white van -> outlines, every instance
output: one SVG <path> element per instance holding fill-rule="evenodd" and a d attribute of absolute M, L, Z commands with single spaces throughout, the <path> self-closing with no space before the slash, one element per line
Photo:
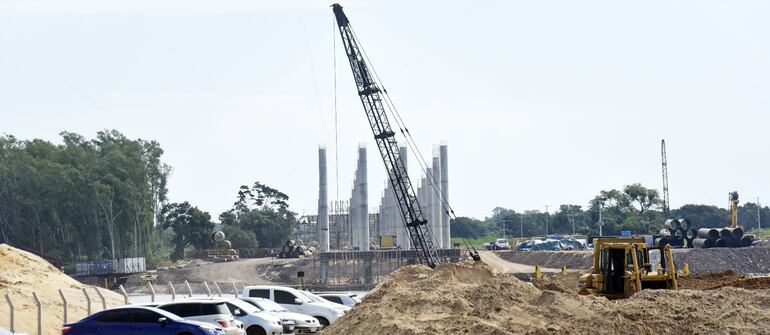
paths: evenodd
<path fill-rule="evenodd" d="M 249 286 L 244 288 L 243 293 L 243 297 L 263 298 L 272 300 L 291 312 L 306 314 L 315 317 L 324 327 L 329 325 L 347 312 L 351 308 L 333 303 L 317 297 L 311 293 L 294 289 L 289 287 L 261 285 L 263 286 Z"/>

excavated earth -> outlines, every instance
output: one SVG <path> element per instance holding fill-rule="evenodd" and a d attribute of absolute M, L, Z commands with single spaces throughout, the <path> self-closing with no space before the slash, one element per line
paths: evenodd
<path fill-rule="evenodd" d="M 680 266 L 687 263 L 692 273 L 708 273 L 732 270 L 745 275 L 754 274 L 765 274 L 770 273 L 770 246 L 744 248 L 673 249 L 674 261 Z M 568 269 L 588 269 L 592 267 L 592 250 L 582 251 L 538 251 L 534 252 L 520 251 L 507 251 L 495 252 L 497 256 L 510 262 L 531 265 L 538 265 L 551 268 L 560 268 L 565 265 Z"/>
<path fill-rule="evenodd" d="M 505 274 L 496 274 L 485 264 L 445 264 L 434 270 L 421 266 L 408 266 L 394 272 L 365 297 L 364 301 L 325 330 L 324 334 L 575 334 L 766 334 L 770 326 L 770 290 L 764 289 L 749 290 L 733 287 L 723 287 L 706 290 L 645 290 L 628 299 L 611 301 L 601 297 L 577 295 L 566 285 L 555 282 L 542 283 L 543 290 Z"/>

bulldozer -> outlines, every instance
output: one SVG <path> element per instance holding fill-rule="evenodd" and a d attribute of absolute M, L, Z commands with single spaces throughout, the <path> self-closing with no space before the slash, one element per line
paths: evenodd
<path fill-rule="evenodd" d="M 590 273 L 582 275 L 579 280 L 580 290 L 579 295 L 600 295 L 612 299 L 618 299 L 627 298 L 644 289 L 678 289 L 677 281 L 678 277 L 677 270 L 673 260 L 671 248 L 668 244 L 651 250 L 647 246 L 643 237 L 637 238 L 598 238 L 594 240 L 593 268 Z"/>

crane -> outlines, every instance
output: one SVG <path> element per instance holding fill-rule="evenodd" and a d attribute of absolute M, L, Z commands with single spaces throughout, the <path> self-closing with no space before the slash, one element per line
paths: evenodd
<path fill-rule="evenodd" d="M 419 261 L 434 269 L 440 262 L 431 231 L 419 204 L 415 192 L 400 154 L 399 147 L 395 137 L 396 133 L 392 130 L 383 101 L 387 93 L 372 75 L 366 63 L 366 58 L 345 14 L 340 4 L 333 4 L 332 8 L 334 13 L 346 54 L 350 64 L 357 90 L 383 161 L 403 219 L 413 246 L 417 251 Z"/>
<path fill-rule="evenodd" d="M 737 228 L 738 216 L 738 212 L 739 196 L 737 191 L 729 192 L 730 214 L 730 223 L 729 228 Z"/>
<path fill-rule="evenodd" d="M 669 198 L 668 174 L 667 169 L 667 162 L 665 141 L 663 138 L 661 141 L 662 171 L 663 181 L 663 211 L 664 215 L 667 215 L 670 209 Z"/>

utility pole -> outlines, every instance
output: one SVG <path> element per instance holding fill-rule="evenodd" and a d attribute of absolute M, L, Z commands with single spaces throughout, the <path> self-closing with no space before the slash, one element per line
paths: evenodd
<path fill-rule="evenodd" d="M 545 214 L 545 236 L 547 240 L 547 238 L 549 231 L 549 225 L 548 218 L 549 214 L 548 209 L 549 205 L 544 205 L 546 211 Z"/>
<path fill-rule="evenodd" d="M 524 215 L 522 215 L 524 214 L 520 215 L 520 238 L 523 238 L 523 219 Z"/>
<path fill-rule="evenodd" d="M 599 202 L 599 218 L 597 224 L 599 227 L 599 235 L 600 237 L 603 236 L 602 233 L 602 229 L 603 223 L 602 218 L 603 202 Z"/>
<path fill-rule="evenodd" d="M 761 238 L 761 232 L 762 234 L 761 227 L 761 207 L 759 197 L 757 197 L 757 216 L 758 230 Z"/>

